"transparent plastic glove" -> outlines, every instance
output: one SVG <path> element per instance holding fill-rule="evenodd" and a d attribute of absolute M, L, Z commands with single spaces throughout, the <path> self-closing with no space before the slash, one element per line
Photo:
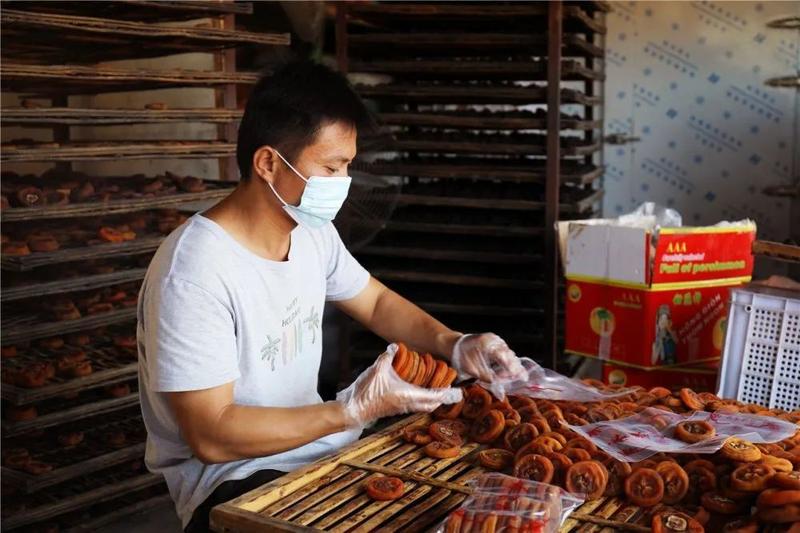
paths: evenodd
<path fill-rule="evenodd" d="M 397 349 L 397 344 L 391 344 L 384 353 L 347 388 L 337 393 L 336 400 L 342 403 L 351 428 L 366 427 L 379 418 L 413 412 L 430 412 L 442 404 L 450 404 L 460 402 L 464 395 L 460 388 L 427 389 L 409 384 L 399 377 L 392 366 L 392 361 Z"/>
<path fill-rule="evenodd" d="M 454 369 L 458 371 L 460 380 L 474 377 L 485 383 L 492 383 L 498 381 L 506 381 L 527 380 L 527 374 L 519 359 L 502 338 L 492 333 L 484 333 L 480 334 L 467 334 L 459 338 L 454 347 L 451 362 Z"/>

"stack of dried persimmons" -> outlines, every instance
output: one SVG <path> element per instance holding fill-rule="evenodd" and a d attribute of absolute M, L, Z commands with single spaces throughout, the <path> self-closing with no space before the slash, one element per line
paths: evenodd
<path fill-rule="evenodd" d="M 736 437 L 729 437 L 718 452 L 711 454 L 659 454 L 634 464 L 618 461 L 566 426 L 618 419 L 638 413 L 648 407 L 679 413 L 690 413 L 700 410 L 712 412 L 741 412 L 781 418 L 800 425 L 800 411 L 789 412 L 719 398 L 713 394 L 683 389 L 676 393 L 660 386 L 649 390 L 635 386 L 630 394 L 602 402 L 551 401 L 513 395 L 498 400 L 480 386 L 472 385 L 465 389 L 465 399 L 457 404 L 440 406 L 433 414 L 435 421 L 429 425 L 415 425 L 405 428 L 403 436 L 406 441 L 422 446 L 425 454 L 434 458 L 456 458 L 467 439 L 487 446 L 475 455 L 483 467 L 525 479 L 558 485 L 589 500 L 614 496 L 651 510 L 653 532 L 699 532 L 703 531 L 756 532 L 766 524 L 784 525 L 786 531 L 795 531 L 800 520 L 800 426 L 794 435 L 778 443 L 754 444 Z M 395 478 L 376 477 L 369 480 L 368 492 L 374 499 L 394 499 L 403 495 L 403 482 Z M 677 426 L 674 437 L 692 443 L 714 436 L 714 427 L 704 421 L 686 421 Z M 504 519 L 489 512 L 481 517 L 470 517 L 471 531 L 492 531 L 502 529 Z M 447 525 L 447 531 L 463 531 L 463 514 L 454 515 Z M 607 391 L 618 388 L 593 380 L 584 380 L 588 384 Z M 485 523 L 486 527 L 474 529 L 477 522 Z"/>

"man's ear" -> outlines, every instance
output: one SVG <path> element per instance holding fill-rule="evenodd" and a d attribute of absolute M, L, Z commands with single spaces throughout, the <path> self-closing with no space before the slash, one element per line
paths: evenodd
<path fill-rule="evenodd" d="M 260 179 L 270 183 L 274 183 L 274 177 L 277 171 L 280 159 L 276 152 L 272 147 L 265 145 L 256 150 L 253 156 L 253 170 L 254 174 L 253 178 Z"/>

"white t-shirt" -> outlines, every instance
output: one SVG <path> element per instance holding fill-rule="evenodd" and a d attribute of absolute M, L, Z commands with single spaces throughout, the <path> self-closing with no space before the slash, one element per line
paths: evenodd
<path fill-rule="evenodd" d="M 345 248 L 332 223 L 314 230 L 298 226 L 292 233 L 288 261 L 276 262 L 261 258 L 242 246 L 214 221 L 197 214 L 169 236 L 158 249 L 148 269 L 139 297 L 137 329 L 141 407 L 148 434 L 145 459 L 148 469 L 164 475 L 184 528 L 197 508 L 222 481 L 242 479 L 261 469 L 290 471 L 330 453 L 358 438 L 358 430 L 333 434 L 296 449 L 274 455 L 213 465 L 201 464 L 181 435 L 177 423 L 164 392 L 206 389 L 234 381 L 234 400 L 237 404 L 280 407 L 298 406 L 321 403 L 317 388 L 321 354 L 321 320 L 325 301 L 350 299 L 360 293 L 368 283 L 369 274 Z"/>

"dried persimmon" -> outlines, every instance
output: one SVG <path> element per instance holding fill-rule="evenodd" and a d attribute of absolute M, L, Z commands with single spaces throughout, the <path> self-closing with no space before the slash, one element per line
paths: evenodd
<path fill-rule="evenodd" d="M 459 420 L 439 420 L 431 424 L 428 429 L 430 436 L 437 441 L 444 442 L 451 445 L 460 447 L 463 443 L 467 430 L 467 426 Z"/>
<path fill-rule="evenodd" d="M 680 422 L 675 428 L 675 437 L 683 442 L 692 443 L 696 443 L 713 437 L 716 433 L 715 428 L 709 423 L 705 421 L 695 420 Z"/>
<path fill-rule="evenodd" d="M 505 428 L 505 418 L 502 412 L 498 410 L 493 409 L 481 415 L 473 424 L 472 429 L 472 436 L 473 440 L 479 443 L 488 443 L 493 441 L 499 437 L 503 432 Z"/>
<path fill-rule="evenodd" d="M 543 483 L 549 483 L 552 479 L 554 472 L 554 465 L 547 457 L 537 454 L 530 454 L 522 457 L 515 463 L 513 473 L 515 477 L 536 481 Z"/>
<path fill-rule="evenodd" d="M 441 441 L 435 440 L 423 448 L 424 453 L 430 457 L 438 459 L 443 459 L 452 458 L 458 456 L 460 450 L 460 446 L 447 443 Z"/>
<path fill-rule="evenodd" d="M 684 513 L 670 510 L 657 513 L 653 516 L 651 523 L 652 533 L 704 533 L 704 527 L 695 519 Z"/>
<path fill-rule="evenodd" d="M 589 461 L 581 461 L 573 464 L 567 471 L 565 477 L 565 483 L 567 490 L 576 493 L 584 493 L 587 500 L 592 500 L 598 498 L 603 495 L 608 481 L 608 473 L 604 466 L 598 461 L 591 460 Z"/>
<path fill-rule="evenodd" d="M 680 391 L 680 399 L 687 408 L 691 410 L 703 410 L 705 406 L 705 403 L 699 395 L 689 388 L 682 388 Z"/>
<path fill-rule="evenodd" d="M 475 419 L 491 405 L 492 401 L 491 395 L 488 391 L 477 385 L 474 385 L 466 390 L 465 402 L 461 414 L 462 417 L 468 419 Z"/>
<path fill-rule="evenodd" d="M 731 473 L 730 484 L 733 489 L 749 492 L 757 492 L 766 488 L 768 480 L 775 474 L 775 470 L 771 467 L 767 465 L 758 463 L 747 463 L 737 468 Z"/>
<path fill-rule="evenodd" d="M 640 468 L 632 472 L 625 482 L 624 487 L 626 495 L 631 502 L 642 507 L 650 507 L 659 503 L 662 499 L 664 495 L 664 484 L 662 478 L 655 470 L 647 468 Z"/>
<path fill-rule="evenodd" d="M 661 477 L 664 484 L 664 492 L 663 503 L 670 505 L 680 502 L 684 497 L 688 491 L 689 485 L 689 477 L 683 468 L 675 462 L 667 461 L 662 461 L 656 466 L 655 470 Z"/>
<path fill-rule="evenodd" d="M 762 456 L 762 452 L 757 446 L 750 442 L 737 437 L 729 437 L 724 443 L 720 451 L 723 456 L 733 461 L 742 462 L 754 462 L 760 460 Z"/>
<path fill-rule="evenodd" d="M 716 513 L 729 515 L 736 514 L 740 514 L 745 511 L 745 506 L 741 502 L 726 497 L 717 492 L 707 492 L 702 494 L 701 499 L 702 506 L 709 511 Z"/>
<path fill-rule="evenodd" d="M 529 423 L 523 423 L 506 430 L 503 440 L 507 449 L 513 452 L 517 451 L 525 445 L 533 441 L 539 434 L 537 428 L 533 425 Z"/>
<path fill-rule="evenodd" d="M 388 501 L 395 500 L 403 496 L 404 484 L 402 480 L 396 477 L 382 476 L 376 476 L 367 480 L 365 488 L 368 495 L 371 499 L 379 501 Z"/>
<path fill-rule="evenodd" d="M 498 448 L 493 448 L 491 449 L 483 450 L 478 453 L 478 460 L 483 467 L 493 470 L 503 470 L 514 464 L 514 454 L 510 451 Z"/>

